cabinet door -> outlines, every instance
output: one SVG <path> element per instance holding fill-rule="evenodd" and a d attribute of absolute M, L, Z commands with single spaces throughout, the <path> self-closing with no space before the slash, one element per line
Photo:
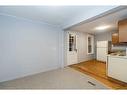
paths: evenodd
<path fill-rule="evenodd" d="M 127 20 L 121 20 L 123 21 L 119 21 L 118 25 L 119 33 L 119 42 L 127 42 Z"/>
<path fill-rule="evenodd" d="M 112 36 L 112 43 L 114 44 L 118 44 L 119 42 L 119 37 L 118 33 L 113 33 Z"/>
<path fill-rule="evenodd" d="M 108 57 L 108 76 L 119 80 L 125 82 L 127 82 L 127 59 L 122 58 Z"/>

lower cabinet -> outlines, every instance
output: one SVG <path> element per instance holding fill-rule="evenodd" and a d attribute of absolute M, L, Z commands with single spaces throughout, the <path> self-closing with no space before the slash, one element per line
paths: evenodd
<path fill-rule="evenodd" d="M 108 68 L 107 74 L 108 76 L 113 78 L 127 83 L 127 58 L 125 58 L 119 57 L 121 58 L 117 57 L 113 57 L 109 56 L 108 57 L 107 70 Z"/>

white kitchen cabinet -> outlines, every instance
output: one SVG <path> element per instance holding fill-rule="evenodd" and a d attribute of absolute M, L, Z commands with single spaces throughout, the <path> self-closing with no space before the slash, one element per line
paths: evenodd
<path fill-rule="evenodd" d="M 108 55 L 108 60 L 107 67 L 108 71 L 107 72 L 108 76 L 121 81 L 126 82 L 127 82 L 127 58 L 124 57 L 123 59 L 121 55 L 121 57 L 109 56 Z"/>

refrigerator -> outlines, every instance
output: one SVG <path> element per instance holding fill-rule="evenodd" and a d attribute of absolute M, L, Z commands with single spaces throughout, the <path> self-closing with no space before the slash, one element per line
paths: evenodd
<path fill-rule="evenodd" d="M 107 60 L 107 56 L 109 48 L 109 44 L 108 43 L 110 42 L 106 41 L 97 41 L 96 48 L 97 49 L 96 52 L 97 50 L 96 55 L 96 59 L 99 61 L 106 62 Z"/>

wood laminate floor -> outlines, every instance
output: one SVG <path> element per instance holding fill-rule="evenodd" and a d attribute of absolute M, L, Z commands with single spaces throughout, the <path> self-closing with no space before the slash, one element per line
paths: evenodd
<path fill-rule="evenodd" d="M 96 60 L 92 60 L 84 62 L 83 62 L 76 64 L 68 66 L 83 73 L 93 77 L 94 78 L 106 85 L 112 89 L 127 89 L 127 84 L 124 83 L 111 78 L 107 77 L 106 72 L 106 63 L 97 61 Z"/>

